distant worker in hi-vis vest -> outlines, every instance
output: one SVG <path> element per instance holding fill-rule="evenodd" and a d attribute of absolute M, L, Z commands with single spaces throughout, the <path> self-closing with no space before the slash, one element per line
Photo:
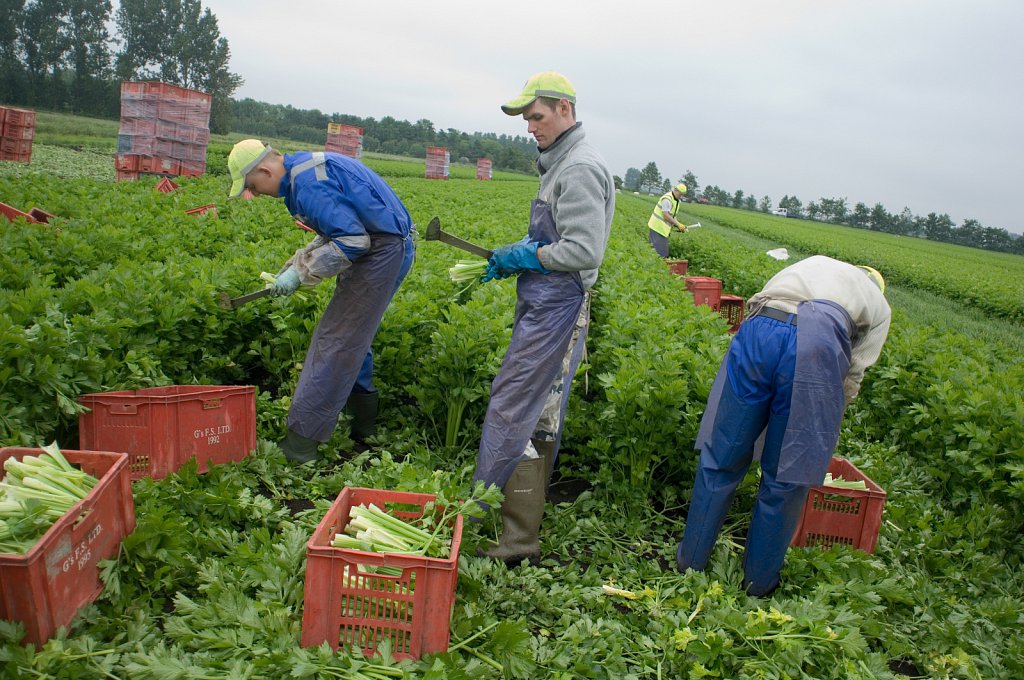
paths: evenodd
<path fill-rule="evenodd" d="M 664 258 L 669 257 L 669 236 L 673 227 L 682 232 L 686 232 L 686 226 L 677 220 L 676 216 L 683 198 L 687 191 L 685 184 L 679 183 L 659 199 L 648 221 L 649 233 L 649 241 L 660 256 Z"/>

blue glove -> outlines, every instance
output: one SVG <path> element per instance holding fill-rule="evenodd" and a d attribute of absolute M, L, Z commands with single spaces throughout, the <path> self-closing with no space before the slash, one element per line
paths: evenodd
<path fill-rule="evenodd" d="M 525 242 L 521 241 L 511 245 L 502 247 L 494 250 L 489 260 L 487 270 L 483 280 L 502 279 L 526 271 L 532 271 L 545 274 L 550 273 L 540 262 L 537 255 L 538 248 L 545 244 L 538 242 Z"/>
<path fill-rule="evenodd" d="M 276 278 L 276 282 L 270 288 L 272 296 L 288 296 L 295 292 L 300 286 L 300 281 L 298 272 L 294 268 L 290 267 Z"/>

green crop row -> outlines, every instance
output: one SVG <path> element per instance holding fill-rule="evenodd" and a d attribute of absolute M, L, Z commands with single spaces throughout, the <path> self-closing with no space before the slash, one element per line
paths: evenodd
<path fill-rule="evenodd" d="M 779 217 L 735 209 L 687 203 L 685 210 L 700 218 L 708 218 L 726 226 L 767 238 L 803 251 L 823 254 L 852 262 L 869 264 L 883 272 L 888 280 L 899 285 L 931 291 L 948 298 L 956 305 L 972 305 L 992 315 L 1014 320 L 1024 320 L 1024 258 L 1013 254 L 996 253 L 960 246 L 842 226 Z"/>

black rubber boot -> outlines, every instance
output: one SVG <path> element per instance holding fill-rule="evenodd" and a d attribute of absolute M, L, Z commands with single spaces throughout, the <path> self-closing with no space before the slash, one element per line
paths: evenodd
<path fill-rule="evenodd" d="M 350 437 L 354 440 L 361 443 L 376 434 L 376 422 L 378 411 L 379 392 L 352 392 L 347 400 L 346 409 L 352 417 Z"/>
<path fill-rule="evenodd" d="M 301 464 L 313 461 L 317 456 L 317 449 L 320 443 L 316 440 L 302 436 L 289 429 L 286 437 L 279 445 L 283 452 L 287 460 L 295 464 Z"/>
<path fill-rule="evenodd" d="M 505 499 L 501 507 L 502 531 L 497 546 L 484 551 L 486 556 L 503 561 L 511 567 L 526 558 L 540 555 L 539 531 L 544 511 L 547 476 L 547 462 L 544 457 L 525 460 L 519 463 L 503 489 Z"/>

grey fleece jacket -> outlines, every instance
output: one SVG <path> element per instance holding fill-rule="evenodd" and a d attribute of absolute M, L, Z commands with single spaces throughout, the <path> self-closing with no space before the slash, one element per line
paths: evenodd
<path fill-rule="evenodd" d="M 580 122 L 540 153 L 537 164 L 541 179 L 538 197 L 551 205 L 559 240 L 540 249 L 539 259 L 544 267 L 553 271 L 579 271 L 584 289 L 589 289 L 595 284 L 608 241 L 614 213 L 615 193 L 613 178 L 604 160 L 587 141 Z"/>

